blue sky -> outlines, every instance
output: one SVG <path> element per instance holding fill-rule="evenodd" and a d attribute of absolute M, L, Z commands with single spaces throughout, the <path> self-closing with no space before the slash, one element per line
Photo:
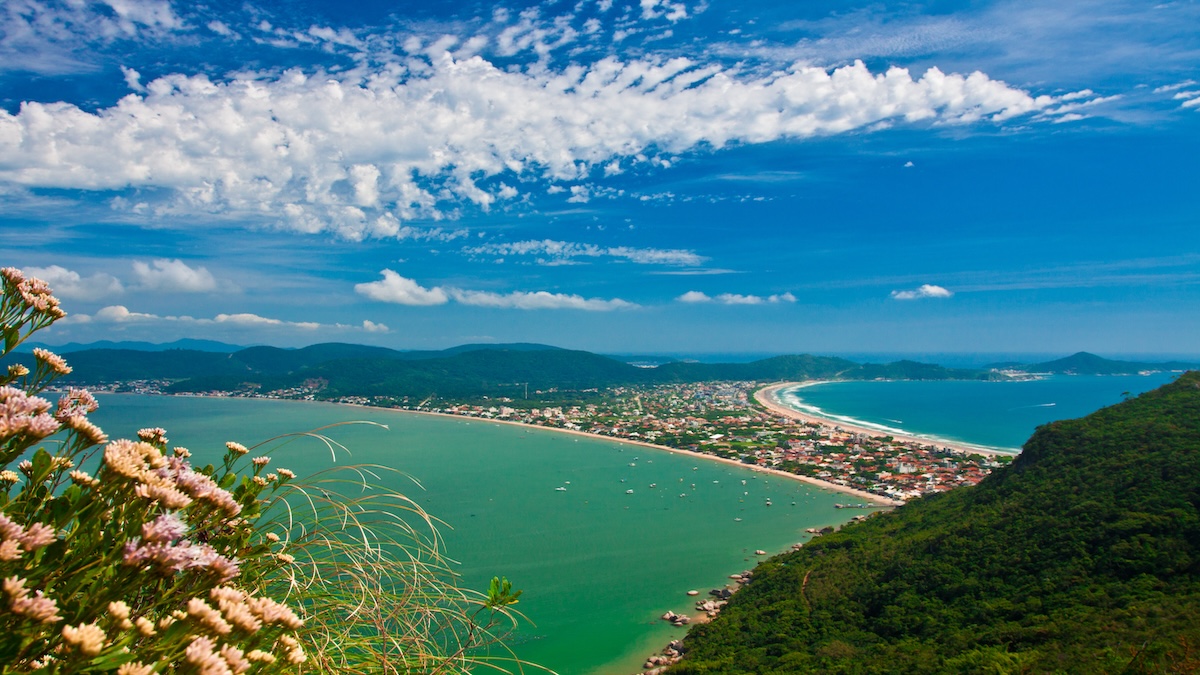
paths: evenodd
<path fill-rule="evenodd" d="M 408 348 L 440 348 L 468 342 L 532 341 L 604 352 L 986 352 L 1200 354 L 1200 3 L 1123 1 L 865 3 L 660 0 L 492 3 L 79 1 L 8 0 L 0 8 L 0 247 L 2 262 L 49 279 L 72 316 L 43 336 L 46 342 L 198 338 L 289 347 L 336 340 Z"/>

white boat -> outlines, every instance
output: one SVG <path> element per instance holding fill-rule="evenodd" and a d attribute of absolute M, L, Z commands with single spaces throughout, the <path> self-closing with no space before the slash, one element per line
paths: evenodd
<path fill-rule="evenodd" d="M 555 488 L 555 491 L 566 491 L 567 488 L 565 487 L 560 486 Z"/>
<path fill-rule="evenodd" d="M 627 489 L 629 490 L 626 490 L 626 494 L 632 494 L 635 492 L 631 489 Z"/>

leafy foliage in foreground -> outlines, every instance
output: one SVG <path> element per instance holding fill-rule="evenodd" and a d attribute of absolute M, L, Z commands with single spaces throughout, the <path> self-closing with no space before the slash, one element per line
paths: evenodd
<path fill-rule="evenodd" d="M 187 448 L 170 448 L 163 428 L 142 429 L 137 440 L 110 440 L 88 417 L 99 405 L 88 391 L 71 387 L 53 404 L 41 395 L 72 370 L 62 357 L 39 347 L 27 365 L 12 362 L 0 370 L 0 673 L 232 675 L 246 673 L 464 673 L 519 664 L 498 641 L 517 618 L 511 609 L 520 595 L 507 580 L 494 579 L 487 594 L 459 589 L 442 551 L 433 519 L 404 496 L 369 481 L 388 468 L 360 466 L 298 481 L 289 469 L 265 469 L 272 460 L 262 444 L 252 449 L 230 441 L 219 465 L 193 466 Z M 6 357 L 32 334 L 66 315 L 46 284 L 11 267 L 0 269 L 0 358 Z M 337 444 L 317 431 L 291 435 L 317 438 L 335 451 Z"/>
<path fill-rule="evenodd" d="M 1190 673 L 1200 671 L 1200 373 L 1192 372 L 1157 390 L 1077 420 L 1061 421 L 1039 428 L 1010 467 L 997 471 L 977 486 L 918 501 L 817 540 L 797 552 L 776 557 L 759 566 L 752 581 L 713 623 L 694 628 L 687 638 L 688 655 L 672 674 L 829 672 L 834 673 Z"/>

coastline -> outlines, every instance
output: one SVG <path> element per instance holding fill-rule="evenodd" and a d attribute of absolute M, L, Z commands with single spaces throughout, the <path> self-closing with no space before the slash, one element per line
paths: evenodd
<path fill-rule="evenodd" d="M 712 455 L 640 441 L 573 430 L 465 415 L 427 411 L 418 411 L 393 408 L 387 408 L 351 403 L 337 403 L 335 404 L 360 408 L 435 416 L 460 420 L 472 420 L 484 423 L 500 424 L 572 435 L 615 443 L 633 445 L 655 450 L 688 456 L 707 461 L 712 461 L 752 471 L 794 480 L 825 489 L 854 496 L 884 506 L 894 507 L 904 505 L 903 501 L 895 500 L 868 492 L 807 476 L 803 476 L 772 468 L 746 464 L 742 462 Z"/>
<path fill-rule="evenodd" d="M 783 389 L 802 388 L 830 382 L 825 380 L 812 380 L 810 381 L 777 383 L 760 389 L 754 393 L 754 399 L 771 412 L 804 422 L 837 427 L 850 432 L 864 434 L 871 437 L 890 436 L 900 442 L 928 446 L 942 447 L 956 452 L 994 456 L 1013 456 L 1018 453 L 951 440 L 897 433 L 855 424 L 798 410 L 779 401 L 778 393 Z"/>
<path fill-rule="evenodd" d="M 798 481 L 817 487 L 853 496 L 882 506 L 893 507 L 902 506 L 905 502 L 874 494 L 869 492 L 808 476 L 804 476 L 777 469 L 748 464 L 738 461 L 709 454 L 629 439 L 574 430 L 459 414 L 374 406 L 357 403 L 287 399 L 295 402 L 322 403 L 369 410 L 381 410 L 399 413 L 434 416 L 451 419 L 472 421 L 548 431 L 615 443 L 632 445 L 673 454 L 677 453 L 706 461 L 712 461 L 756 472 Z M 801 419 L 827 424 L 829 420 L 804 415 L 778 403 L 766 404 L 772 410 L 781 414 L 796 416 Z M 237 397 L 202 394 L 159 394 L 168 396 L 222 398 L 233 399 Z M 778 388 L 805 383 L 785 383 L 772 386 Z M 863 429 L 864 433 L 880 436 L 880 432 Z M 929 440 L 915 439 L 914 441 L 929 444 Z"/>

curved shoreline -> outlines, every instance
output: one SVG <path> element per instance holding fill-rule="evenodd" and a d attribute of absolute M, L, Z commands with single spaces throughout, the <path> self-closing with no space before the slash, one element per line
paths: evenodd
<path fill-rule="evenodd" d="M 957 452 L 995 456 L 1011 456 L 1020 453 L 991 447 L 981 446 L 953 440 L 899 433 L 873 428 L 798 410 L 782 402 L 777 394 L 784 389 L 801 388 L 832 382 L 827 380 L 809 380 L 811 381 L 777 383 L 757 390 L 754 394 L 754 399 L 770 411 L 787 417 L 805 422 L 837 427 L 847 431 L 864 434 L 871 437 L 890 436 L 897 441 L 925 446 L 935 446 L 949 449 Z"/>
<path fill-rule="evenodd" d="M 475 420 L 480 422 L 500 424 L 572 435 L 615 443 L 636 445 L 645 448 L 693 457 L 707 461 L 713 461 L 755 472 L 791 479 L 825 489 L 850 495 L 886 506 L 901 506 L 904 502 L 895 500 L 868 492 L 811 477 L 796 474 L 772 468 L 751 465 L 738 461 L 713 455 L 641 441 L 574 430 L 529 424 L 511 421 L 457 414 L 389 408 L 349 403 L 338 404 L 366 409 L 385 410 L 396 412 L 435 416 L 461 420 Z"/>
<path fill-rule="evenodd" d="M 469 415 L 376 406 L 347 402 L 289 399 L 265 399 L 309 403 L 328 404 L 370 410 L 433 416 L 451 419 L 476 421 L 572 435 L 604 441 L 638 446 L 673 454 L 678 453 L 707 461 L 714 461 L 752 471 L 794 480 L 832 491 L 850 495 L 885 506 L 902 506 L 904 502 L 850 487 L 808 476 L 804 476 L 772 468 L 754 465 L 714 455 L 624 438 L 580 431 Z M 764 403 L 772 410 L 781 414 L 795 416 L 799 419 L 810 419 L 795 411 L 777 403 L 770 404 Z M 201 394 L 159 394 L 167 396 L 234 399 L 241 397 Z M 787 383 L 773 387 L 793 386 L 799 383 Z M 824 423 L 829 421 L 813 417 L 812 420 Z"/>

